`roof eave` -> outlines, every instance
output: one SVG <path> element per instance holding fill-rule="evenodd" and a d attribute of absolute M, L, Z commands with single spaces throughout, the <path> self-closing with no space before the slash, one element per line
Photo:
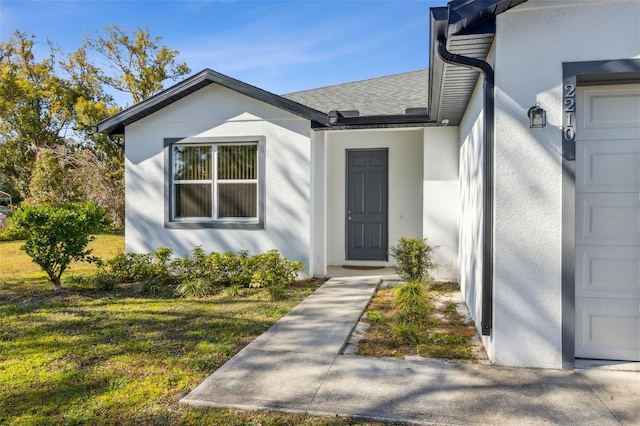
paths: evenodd
<path fill-rule="evenodd" d="M 206 69 L 182 81 L 137 104 L 130 107 L 96 125 L 97 131 L 108 135 L 123 134 L 126 126 L 155 112 L 204 87 L 210 84 L 215 83 L 255 99 L 259 100 L 307 119 L 321 125 L 326 125 L 328 119 L 326 114 L 264 90 L 209 69 Z"/>
<path fill-rule="evenodd" d="M 454 0 L 449 3 L 449 29 L 451 35 L 458 34 L 470 31 L 475 27 L 494 20 L 496 16 L 514 7 L 527 1 L 528 0 Z"/>
<path fill-rule="evenodd" d="M 371 125 L 385 125 L 408 124 L 426 124 L 432 122 L 426 114 L 411 115 L 413 114 L 397 114 L 395 115 L 373 115 L 349 117 L 341 117 L 330 125 L 331 128 L 342 126 Z"/>
<path fill-rule="evenodd" d="M 523 3 L 528 0 L 454 0 L 449 2 L 448 7 L 431 8 L 430 37 L 430 73 L 428 106 L 431 120 L 439 121 L 444 118 L 450 119 L 450 124 L 455 125 L 459 124 L 478 74 L 475 70 L 464 70 L 464 77 L 458 76 L 454 78 L 456 84 L 444 84 L 450 69 L 452 73 L 461 73 L 459 67 L 446 66 L 437 53 L 437 39 L 443 37 L 447 40 L 447 49 L 455 53 L 464 55 L 472 49 L 474 57 L 485 59 L 495 32 L 495 19 L 497 15 Z M 464 80 L 465 89 L 462 95 L 458 92 L 460 77 Z M 485 46 L 480 49 L 476 48 L 478 41 Z M 443 106 L 443 98 L 448 99 Z M 453 98 L 457 105 L 451 104 Z"/>
<path fill-rule="evenodd" d="M 100 122 L 96 126 L 96 131 L 110 135 L 119 134 L 124 134 L 124 127 L 139 119 L 151 114 L 150 109 L 155 107 L 154 112 L 161 108 L 166 104 L 172 103 L 193 91 L 186 92 L 190 89 L 199 88 L 208 85 L 207 78 L 207 69 L 200 72 L 150 97 L 145 100 L 126 109 Z"/>
<path fill-rule="evenodd" d="M 437 121 L 437 115 L 436 113 L 439 109 L 439 102 L 440 98 L 441 84 L 438 84 L 442 79 L 444 71 L 444 63 L 440 58 L 437 53 L 434 42 L 441 36 L 446 34 L 448 23 L 448 7 L 430 8 L 430 42 L 429 57 L 429 78 L 428 101 L 428 110 L 430 118 Z"/>

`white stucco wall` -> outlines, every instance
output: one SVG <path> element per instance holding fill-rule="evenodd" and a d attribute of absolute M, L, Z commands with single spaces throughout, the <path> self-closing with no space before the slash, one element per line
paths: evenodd
<path fill-rule="evenodd" d="M 126 249 L 138 252 L 147 252 L 162 246 L 173 248 L 178 255 L 185 255 L 196 246 L 202 246 L 205 251 L 220 251 L 245 249 L 253 253 L 263 252 L 270 249 L 278 249 L 283 256 L 308 263 L 310 248 L 310 121 L 218 85 L 212 84 L 126 127 L 126 227 L 125 231 Z M 207 229 L 168 229 L 164 227 L 164 199 L 165 169 L 163 148 L 164 138 L 208 137 L 264 136 L 266 155 L 266 201 L 265 230 Z"/>
<path fill-rule="evenodd" d="M 458 167 L 459 160 L 458 133 L 458 127 L 430 127 L 424 129 L 423 162 L 423 236 L 434 248 L 434 259 L 439 266 L 431 273 L 434 278 L 440 280 L 458 280 L 458 234 L 459 190 Z"/>
<path fill-rule="evenodd" d="M 482 278 L 484 257 L 483 250 L 483 223 L 484 219 L 483 204 L 483 181 L 485 169 L 483 160 L 484 150 L 483 79 L 479 78 L 459 128 L 460 145 L 459 154 L 459 205 L 460 212 L 459 229 L 459 281 L 462 293 L 477 328 L 480 333 L 482 309 L 481 303 L 482 297 Z M 483 342 L 489 358 L 493 360 L 494 346 L 491 338 L 483 336 Z M 490 50 L 487 60 L 491 64 L 494 59 L 494 51 Z"/>
<path fill-rule="evenodd" d="M 400 236 L 422 237 L 423 233 L 422 227 L 423 217 L 422 213 L 423 201 L 422 197 L 423 155 L 423 129 L 376 129 L 374 130 L 347 130 L 326 132 L 326 153 L 327 157 L 326 172 L 327 193 L 326 198 L 327 223 L 326 228 L 327 247 L 326 251 L 328 265 L 338 265 L 347 264 L 345 251 L 346 181 L 346 149 L 389 148 L 389 246 L 395 245 Z M 367 263 L 385 265 L 394 263 L 391 257 L 388 262 L 369 262 Z"/>
<path fill-rule="evenodd" d="M 327 262 L 327 200 L 328 196 L 326 188 L 327 182 L 327 157 L 326 152 L 327 146 L 326 141 L 328 132 L 322 131 L 311 131 L 311 150 L 313 160 L 311 166 L 311 233 L 310 274 L 316 276 L 326 276 L 328 263 Z"/>
<path fill-rule="evenodd" d="M 640 3 L 636 1 L 573 1 L 533 0 L 498 16 L 495 44 L 496 98 L 494 250 L 494 323 L 492 342 L 492 358 L 495 363 L 507 365 L 561 368 L 562 343 L 561 338 L 561 183 L 562 67 L 562 62 L 640 58 Z M 543 129 L 528 129 L 527 109 L 537 102 L 547 111 L 548 126 Z"/>

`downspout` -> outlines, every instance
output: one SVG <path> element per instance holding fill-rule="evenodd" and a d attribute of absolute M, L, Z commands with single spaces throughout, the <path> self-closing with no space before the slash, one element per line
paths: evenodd
<path fill-rule="evenodd" d="M 111 135 L 107 133 L 106 135 L 105 135 L 109 144 L 115 147 L 119 148 L 124 149 L 124 144 L 115 140 L 112 139 Z M 102 133 L 98 131 L 98 126 L 92 126 L 91 129 L 96 133 Z"/>
<path fill-rule="evenodd" d="M 124 149 L 124 144 L 114 140 L 110 137 L 112 136 L 108 134 L 106 135 L 107 141 L 113 146 L 122 149 Z"/>
<path fill-rule="evenodd" d="M 444 37 L 439 37 L 437 41 L 438 54 L 444 62 L 480 70 L 484 76 L 484 94 L 483 98 L 484 116 L 484 160 L 485 172 L 483 178 L 483 208 L 484 212 L 483 229 L 483 257 L 481 330 L 482 335 L 491 336 L 492 330 L 493 261 L 493 156 L 494 114 L 494 71 L 490 64 L 482 60 L 463 56 L 451 53 L 446 48 L 446 41 Z"/>

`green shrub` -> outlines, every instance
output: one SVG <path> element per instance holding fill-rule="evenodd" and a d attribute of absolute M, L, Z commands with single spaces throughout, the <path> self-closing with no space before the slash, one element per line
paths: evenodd
<path fill-rule="evenodd" d="M 149 268 L 151 254 L 141 254 L 130 252 L 125 253 L 120 253 L 107 261 L 106 264 L 110 272 L 121 282 L 126 283 L 137 282 L 151 276 Z"/>
<path fill-rule="evenodd" d="M 186 279 L 176 287 L 175 294 L 182 297 L 203 297 L 212 293 L 214 287 L 208 279 L 204 278 L 194 278 L 190 279 Z"/>
<path fill-rule="evenodd" d="M 61 276 L 72 261 L 83 261 L 90 262 L 98 260 L 90 255 L 93 251 L 87 248 L 88 243 L 94 239 L 92 234 L 105 228 L 109 224 L 105 210 L 91 202 L 83 204 L 71 203 L 55 206 L 39 206 L 25 205 L 14 213 L 12 218 L 19 229 L 26 231 L 28 235 L 25 243 L 21 248 L 31 257 L 32 261 L 40 266 L 47 274 L 54 286 L 54 290 L 59 290 L 61 286 Z"/>
<path fill-rule="evenodd" d="M 401 278 L 407 281 L 424 281 L 430 278 L 430 270 L 437 266 L 432 259 L 433 248 L 427 244 L 426 239 L 401 237 L 398 242 L 398 246 L 392 246 L 390 250 L 390 255 L 396 259 L 396 269 Z"/>
<path fill-rule="evenodd" d="M 226 252 L 222 253 L 212 252 L 207 259 L 210 270 L 213 275 L 212 280 L 218 284 L 225 286 L 238 285 L 238 286 L 247 287 L 250 285 L 254 272 L 255 266 L 255 258 L 250 258 L 247 250 L 241 250 L 236 253 L 232 252 Z"/>
<path fill-rule="evenodd" d="M 271 287 L 277 285 L 287 285 L 293 282 L 303 267 L 302 263 L 298 261 L 292 261 L 286 258 L 281 257 L 277 250 L 270 250 L 263 254 L 257 255 L 252 258 L 256 269 L 253 274 L 250 286 L 259 288 L 262 287 Z"/>
<path fill-rule="evenodd" d="M 380 322 L 384 320 L 384 314 L 381 310 L 373 308 L 366 310 L 366 316 L 369 322 L 375 323 L 376 322 Z"/>
<path fill-rule="evenodd" d="M 283 284 L 275 284 L 268 287 L 267 287 L 271 300 L 276 301 L 285 299 L 286 295 L 286 292 Z"/>
<path fill-rule="evenodd" d="M 188 257 L 175 260 L 172 264 L 173 271 L 180 276 L 183 281 L 191 281 L 203 278 L 207 279 L 212 286 L 242 286 L 247 287 L 250 283 L 253 272 L 251 260 L 248 255 L 248 251 L 239 251 L 237 254 L 233 252 L 225 252 L 223 253 L 213 252 L 207 255 L 201 247 L 195 247 Z"/>
<path fill-rule="evenodd" d="M 413 281 L 406 284 L 399 286 L 394 289 L 394 299 L 393 303 L 394 307 L 397 311 L 394 319 L 396 323 L 412 324 L 417 326 L 421 326 L 425 324 L 428 318 L 430 313 L 434 310 L 434 306 L 429 301 L 426 292 L 424 283 L 417 281 Z"/>
<path fill-rule="evenodd" d="M 140 282 L 154 277 L 164 283 L 173 282 L 174 276 L 172 269 L 173 262 L 169 262 L 174 252 L 169 248 L 162 247 L 151 253 L 134 253 L 132 252 L 120 253 L 106 262 L 109 272 L 120 282 L 130 283 L 135 282 Z"/>
<path fill-rule="evenodd" d="M 414 324 L 407 323 L 401 322 L 393 325 L 392 331 L 394 335 L 402 340 L 409 345 L 416 345 L 422 342 L 424 338 L 425 333 L 418 327 Z"/>
<path fill-rule="evenodd" d="M 11 217 L 12 213 L 10 212 L 5 215 L 0 213 L 0 216 L 5 216 L 2 225 L 0 225 L 0 241 L 9 241 L 26 240 L 29 234 L 26 229 L 22 229 L 16 226 Z"/>
<path fill-rule="evenodd" d="M 147 278 L 143 280 L 140 284 L 139 292 L 142 294 L 151 295 L 156 295 L 161 292 L 163 287 L 163 282 L 157 277 L 153 276 Z"/>
<path fill-rule="evenodd" d="M 229 287 L 228 295 L 238 295 L 242 287 L 262 287 L 267 288 L 272 299 L 282 299 L 286 294 L 284 287 L 294 281 L 304 264 L 281 257 L 277 249 L 250 257 L 248 251 L 228 252 L 221 253 L 215 252 L 208 254 L 198 245 L 187 257 L 171 260 L 173 253 L 169 248 L 161 248 L 152 253 L 121 253 L 106 262 L 108 272 L 120 282 L 142 282 L 142 288 L 148 287 L 147 281 L 156 280 L 162 283 L 179 283 L 173 294 L 180 296 L 199 297 L 213 293 L 217 287 Z"/>
<path fill-rule="evenodd" d="M 422 342 L 427 334 L 425 328 L 429 322 L 430 315 L 435 308 L 429 301 L 427 295 L 425 288 L 425 284 L 419 281 L 413 281 L 406 284 L 399 286 L 394 289 L 394 298 L 393 305 L 396 310 L 393 320 L 394 321 L 393 330 L 394 335 L 410 345 L 414 345 Z"/>
<path fill-rule="evenodd" d="M 72 285 L 81 285 L 85 283 L 86 282 L 86 278 L 84 276 L 80 275 L 70 274 L 72 275 L 67 275 L 63 280 L 63 284 L 67 285 L 71 284 Z"/>
<path fill-rule="evenodd" d="M 233 284 L 225 289 L 224 294 L 229 297 L 236 297 L 241 295 L 242 294 L 242 290 L 241 286 L 237 284 Z"/>
<path fill-rule="evenodd" d="M 171 259 L 173 255 L 173 250 L 169 248 L 165 247 L 161 247 L 152 252 L 152 267 L 154 272 L 154 276 L 163 282 L 163 283 L 167 283 L 173 280 L 171 264 Z"/>
<path fill-rule="evenodd" d="M 171 268 L 174 272 L 177 275 L 184 281 L 194 280 L 203 277 L 207 277 L 211 278 L 213 276 L 210 269 L 207 255 L 201 246 L 196 246 L 192 251 L 190 255 L 184 258 L 175 259 L 171 264 Z"/>
<path fill-rule="evenodd" d="M 97 290 L 102 291 L 110 291 L 114 290 L 118 283 L 117 278 L 113 275 L 109 273 L 104 271 L 99 271 L 101 272 L 96 273 L 93 279 Z"/>

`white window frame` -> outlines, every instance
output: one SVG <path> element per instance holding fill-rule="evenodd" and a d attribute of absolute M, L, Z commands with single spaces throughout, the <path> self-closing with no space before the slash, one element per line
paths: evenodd
<path fill-rule="evenodd" d="M 252 136 L 250 137 L 217 137 L 169 138 L 165 139 L 165 228 L 222 228 L 245 229 L 264 229 L 265 203 L 265 138 L 261 136 Z M 252 145 L 257 146 L 257 179 L 218 180 L 218 147 L 223 145 L 233 146 L 242 145 Z M 176 145 L 187 146 L 211 146 L 212 178 L 205 180 L 194 180 L 182 181 L 174 179 L 173 149 Z M 231 184 L 255 183 L 257 192 L 256 217 L 245 218 L 219 217 L 218 200 L 219 190 L 218 185 Z M 211 184 L 211 197 L 212 215 L 207 217 L 175 217 L 175 186 L 180 184 Z"/>

